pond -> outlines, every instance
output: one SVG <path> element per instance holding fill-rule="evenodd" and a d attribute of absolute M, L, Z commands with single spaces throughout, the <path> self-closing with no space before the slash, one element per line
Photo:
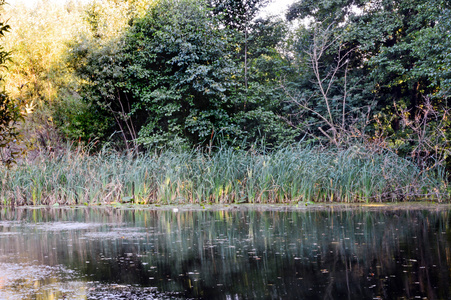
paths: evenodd
<path fill-rule="evenodd" d="M 451 210 L 447 207 L 396 208 L 392 207 L 377 208 L 333 207 L 300 208 L 285 206 L 236 206 L 207 208 L 181 207 L 177 209 L 104 207 L 40 208 L 2 208 L 0 212 L 0 299 L 451 299 Z"/>

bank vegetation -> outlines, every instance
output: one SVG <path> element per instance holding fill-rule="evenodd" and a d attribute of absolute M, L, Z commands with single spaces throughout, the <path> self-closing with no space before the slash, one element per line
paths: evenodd
<path fill-rule="evenodd" d="M 129 203 L 261 203 L 409 201 L 424 200 L 443 202 L 449 200 L 450 136 L 449 96 L 451 85 L 451 8 L 448 0 L 405 0 L 399 1 L 349 0 L 294 1 L 282 17 L 261 13 L 270 0 L 137 0 L 67 1 L 64 5 L 43 0 L 32 6 L 2 4 L 0 64 L 2 68 L 0 104 L 0 202 L 7 205 Z"/>

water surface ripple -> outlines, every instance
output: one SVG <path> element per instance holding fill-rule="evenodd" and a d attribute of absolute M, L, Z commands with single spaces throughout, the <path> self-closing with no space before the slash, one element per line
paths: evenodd
<path fill-rule="evenodd" d="M 210 209 L 141 209 L 104 207 L 100 208 L 3 208 L 0 212 L 0 299 L 428 299 L 451 299 L 450 277 L 451 257 L 451 209 L 424 209 L 369 209 L 361 208 L 339 209 L 328 207 L 321 209 L 260 209 L 244 206 Z"/>

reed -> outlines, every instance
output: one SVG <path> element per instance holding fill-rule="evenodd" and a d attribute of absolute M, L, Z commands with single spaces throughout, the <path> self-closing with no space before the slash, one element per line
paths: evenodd
<path fill-rule="evenodd" d="M 40 153 L 35 159 L 24 159 L 11 169 L 0 167 L 1 184 L 0 203 L 4 205 L 65 205 L 123 203 L 145 204 L 214 203 L 277 203 L 318 202 L 370 202 L 419 200 L 446 201 L 448 197 L 446 175 L 443 169 L 421 170 L 414 164 L 391 153 L 374 153 L 358 147 L 346 149 L 322 149 L 291 146 L 270 152 L 262 151 L 246 151 L 222 148 L 210 154 L 199 151 L 167 151 L 134 155 L 122 154 L 107 149 L 95 154 L 90 154 L 83 148 L 63 150 L 56 154 Z"/>

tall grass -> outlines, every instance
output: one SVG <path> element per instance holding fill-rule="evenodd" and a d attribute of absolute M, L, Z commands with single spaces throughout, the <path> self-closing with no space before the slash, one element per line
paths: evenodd
<path fill-rule="evenodd" d="M 74 204 L 135 203 L 144 204 L 154 203 L 165 204 L 192 203 L 292 203 L 300 201 L 331 202 L 370 202 L 416 200 L 428 200 L 443 201 L 447 199 L 447 189 L 444 173 L 439 170 L 420 170 L 414 164 L 391 153 L 371 153 L 357 147 L 341 150 L 329 150 L 300 147 L 287 147 L 267 153 L 223 148 L 209 155 L 199 151 L 171 151 L 143 154 L 133 157 L 106 150 L 91 156 L 81 148 L 50 155 L 42 153 L 32 160 L 24 160 L 12 169 L 0 168 L 1 184 L 0 203 L 17 205 Z"/>

